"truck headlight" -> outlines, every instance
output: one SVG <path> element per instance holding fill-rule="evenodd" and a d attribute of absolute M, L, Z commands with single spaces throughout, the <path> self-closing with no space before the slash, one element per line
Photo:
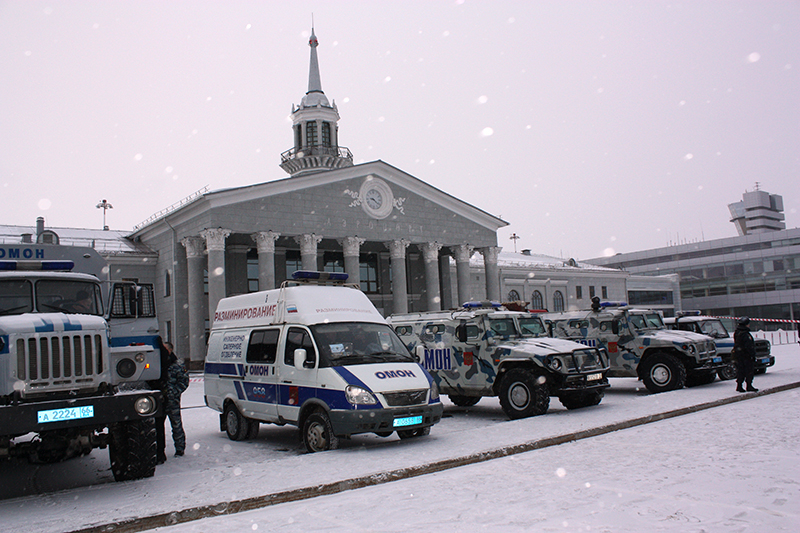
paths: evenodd
<path fill-rule="evenodd" d="M 366 389 L 354 385 L 350 385 L 345 388 L 346 400 L 353 405 L 372 405 L 378 403 L 374 395 Z"/>
<path fill-rule="evenodd" d="M 137 398 L 134 404 L 134 408 L 138 414 L 142 415 L 146 415 L 150 414 L 155 411 L 156 404 L 152 396 L 143 396 L 138 398 Z"/>
<path fill-rule="evenodd" d="M 563 367 L 563 361 L 558 357 L 549 357 L 546 363 L 549 368 L 554 371 L 559 372 Z"/>

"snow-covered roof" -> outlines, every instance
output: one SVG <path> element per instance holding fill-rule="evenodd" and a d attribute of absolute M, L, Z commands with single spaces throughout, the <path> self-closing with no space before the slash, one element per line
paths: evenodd
<path fill-rule="evenodd" d="M 501 251 L 498 255 L 498 266 L 502 268 L 543 269 L 570 271 L 589 271 L 618 272 L 619 269 L 597 266 L 571 259 L 559 258 L 542 254 L 528 253 L 518 253 Z M 470 260 L 471 266 L 479 267 L 483 266 L 483 258 L 480 253 L 474 253 Z"/>
<path fill-rule="evenodd" d="M 93 248 L 102 255 L 139 254 L 153 254 L 154 252 L 140 243 L 136 243 L 126 237 L 131 231 L 75 228 L 45 227 L 45 230 L 58 234 L 59 244 L 71 246 L 84 246 Z M 0 243 L 7 244 L 22 243 L 22 234 L 31 234 L 34 241 L 38 230 L 34 226 L 0 225 Z"/>

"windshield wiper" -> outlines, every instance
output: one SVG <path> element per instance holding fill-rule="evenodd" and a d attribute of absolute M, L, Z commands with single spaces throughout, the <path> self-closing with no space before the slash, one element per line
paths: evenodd
<path fill-rule="evenodd" d="M 13 313 L 19 310 L 28 308 L 27 304 L 22 306 L 20 306 L 12 308 L 0 310 L 0 315 L 5 315 Z"/>

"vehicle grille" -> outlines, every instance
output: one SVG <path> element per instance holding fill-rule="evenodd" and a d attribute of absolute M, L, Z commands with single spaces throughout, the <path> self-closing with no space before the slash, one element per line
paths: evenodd
<path fill-rule="evenodd" d="M 756 356 L 759 357 L 769 356 L 771 352 L 770 349 L 771 349 L 770 342 L 764 339 L 755 339 L 755 348 Z"/>
<path fill-rule="evenodd" d="M 103 373 L 102 337 L 98 335 L 76 334 L 74 335 L 58 335 L 16 339 L 16 361 L 17 373 L 16 378 L 26 383 L 26 390 L 32 392 L 42 392 L 72 388 L 77 384 L 94 384 L 99 375 Z"/>
<path fill-rule="evenodd" d="M 428 390 L 423 388 L 422 390 L 418 390 L 397 392 L 383 393 L 385 399 L 387 404 L 392 407 L 398 407 L 418 405 L 422 405 L 426 403 Z"/>
<path fill-rule="evenodd" d="M 706 342 L 701 342 L 695 343 L 698 351 L 698 355 L 702 358 L 713 357 L 716 353 L 716 345 L 714 341 L 710 341 Z"/>

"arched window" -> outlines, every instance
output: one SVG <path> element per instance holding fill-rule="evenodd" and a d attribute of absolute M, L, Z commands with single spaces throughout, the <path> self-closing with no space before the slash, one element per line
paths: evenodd
<path fill-rule="evenodd" d="M 556 290 L 553 295 L 553 307 L 555 312 L 560 312 L 564 311 L 564 297 L 561 291 Z"/>
<path fill-rule="evenodd" d="M 515 290 L 511 290 L 508 294 L 508 301 L 517 301 L 521 300 L 521 298 L 519 292 Z"/>
<path fill-rule="evenodd" d="M 542 294 L 539 290 L 534 290 L 531 296 L 531 309 L 545 309 Z"/>

